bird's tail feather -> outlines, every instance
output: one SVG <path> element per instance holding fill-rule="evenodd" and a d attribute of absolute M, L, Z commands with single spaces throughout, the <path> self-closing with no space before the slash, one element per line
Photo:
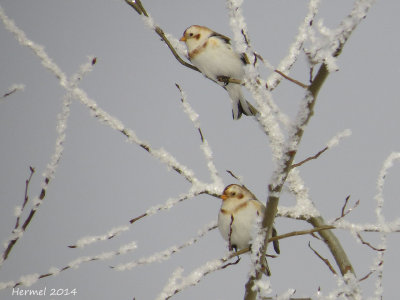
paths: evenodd
<path fill-rule="evenodd" d="M 244 99 L 237 102 L 237 109 L 238 111 L 235 118 L 235 113 L 234 108 L 232 112 L 233 114 L 233 118 L 235 119 L 240 119 L 242 115 L 243 114 L 247 116 L 255 116 L 258 112 L 256 108 L 249 102 Z"/>
<path fill-rule="evenodd" d="M 241 85 L 229 84 L 226 88 L 231 99 L 232 103 L 232 111 L 233 119 L 240 119 L 243 113 L 244 114 L 248 116 L 253 116 L 257 114 L 258 112 L 244 97 L 241 90 Z"/>

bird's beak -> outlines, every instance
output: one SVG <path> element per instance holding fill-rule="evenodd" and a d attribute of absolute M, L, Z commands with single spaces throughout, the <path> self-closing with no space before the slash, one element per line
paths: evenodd
<path fill-rule="evenodd" d="M 220 198 L 223 200 L 225 200 L 229 197 L 227 195 L 223 194 L 221 196 L 220 194 Z"/>
<path fill-rule="evenodd" d="M 185 40 L 187 40 L 185 35 L 184 35 L 180 38 L 180 41 L 185 42 L 187 41 Z"/>

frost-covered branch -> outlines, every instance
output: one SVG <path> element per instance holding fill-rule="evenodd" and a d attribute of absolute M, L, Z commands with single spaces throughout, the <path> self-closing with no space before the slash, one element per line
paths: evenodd
<path fill-rule="evenodd" d="M 32 207 L 28 215 L 21 226 L 14 229 L 11 235 L 5 243 L 7 245 L 2 255 L 0 262 L 0 267 L 7 258 L 14 246 L 23 235 L 40 206 L 46 195 L 46 192 L 50 182 L 53 178 L 64 150 L 63 144 L 66 137 L 65 132 L 67 127 L 67 123 L 70 113 L 70 106 L 72 99 L 72 93 L 67 93 L 64 97 L 62 105 L 62 110 L 58 115 L 57 128 L 57 135 L 54 152 L 51 157 L 43 174 L 43 178 L 42 188 L 40 194 L 32 200 Z M 20 43 L 25 44 L 33 49 L 39 57 L 42 57 L 49 60 L 46 53 L 38 46 L 36 46 L 26 38 L 24 33 L 16 27 L 14 23 L 6 16 L 0 6 L 0 17 L 3 21 L 8 29 L 19 37 Z M 83 76 L 92 70 L 92 67 L 95 61 L 92 57 L 89 62 L 81 66 L 79 71 L 70 78 L 66 84 L 72 88 L 75 88 Z M 44 65 L 58 72 L 58 67 L 50 61 L 47 61 Z M 23 207 L 27 204 L 25 200 Z"/>
<path fill-rule="evenodd" d="M 29 186 L 33 176 L 35 172 L 35 169 L 32 167 L 30 167 L 30 174 L 28 178 L 25 182 L 25 186 L 24 199 L 22 206 L 16 208 L 16 216 L 17 218 L 16 223 L 14 227 L 14 229 L 18 229 L 20 226 L 20 219 L 23 212 L 29 200 Z"/>
<path fill-rule="evenodd" d="M 186 95 L 179 85 L 175 84 L 181 93 L 181 101 L 185 112 L 189 117 L 193 124 L 200 134 L 202 144 L 201 148 L 204 154 L 210 173 L 213 183 L 208 185 L 203 184 L 198 182 L 192 186 L 191 190 L 187 194 L 181 195 L 175 198 L 170 198 L 163 204 L 154 206 L 150 208 L 144 213 L 130 220 L 131 224 L 147 216 L 150 216 L 162 211 L 170 209 L 177 204 L 183 201 L 197 196 L 201 194 L 208 194 L 212 196 L 217 196 L 219 191 L 223 188 L 223 183 L 221 178 L 213 161 L 212 155 L 212 151 L 202 132 L 198 118 L 198 114 L 193 109 L 187 101 Z M 105 234 L 101 235 L 83 237 L 75 244 L 68 247 L 72 248 L 80 248 L 98 241 L 102 241 L 110 239 L 120 234 L 125 231 L 129 230 L 129 226 L 119 226 L 121 227 L 114 228 Z"/>
<path fill-rule="evenodd" d="M 9 239 L 5 244 L 7 245 L 2 255 L 0 262 L 0 268 L 6 259 L 7 259 L 10 252 L 18 240 L 18 235 L 22 236 L 21 235 L 21 231 L 22 233 L 24 231 L 26 227 L 25 228 L 21 228 L 20 222 L 21 218 L 21 216 L 29 200 L 29 191 L 28 193 L 30 183 L 35 170 L 33 167 L 30 167 L 30 174 L 28 179 L 27 179 L 25 183 L 25 187 L 24 200 L 22 206 L 17 206 L 15 210 L 16 219 L 16 223 L 12 232 L 12 236 Z M 26 222 L 25 220 L 24 224 L 24 226 Z"/>
<path fill-rule="evenodd" d="M 117 271 L 121 271 L 130 270 L 138 266 L 155 263 L 156 262 L 160 263 L 167 260 L 171 258 L 172 255 L 177 253 L 187 247 L 191 246 L 195 244 L 209 232 L 217 227 L 215 220 L 209 224 L 205 225 L 203 228 L 199 230 L 196 236 L 181 244 L 176 246 L 172 246 L 162 251 L 155 253 L 152 255 L 147 257 L 141 258 L 137 260 L 122 264 L 120 264 L 112 268 Z"/>
<path fill-rule="evenodd" d="M 221 178 L 213 161 L 212 150 L 204 136 L 200 126 L 199 120 L 199 116 L 193 109 L 187 101 L 186 93 L 184 92 L 178 84 L 175 84 L 179 90 L 181 94 L 181 100 L 183 107 L 184 111 L 188 116 L 192 122 L 194 126 L 198 131 L 200 135 L 202 144 L 201 149 L 204 155 L 207 162 L 207 166 L 214 184 L 216 185 L 218 190 L 223 190 L 223 183 Z"/>
<path fill-rule="evenodd" d="M 259 60 L 268 67 L 275 69 L 252 49 L 240 6 L 243 0 L 228 0 L 232 5 L 229 12 L 237 50 L 248 54 L 255 61 L 246 67 L 246 77 L 244 81 L 235 83 L 245 85 L 253 96 L 260 114 L 256 119 L 269 137 L 274 161 L 276 165 L 268 190 L 267 209 L 262 223 L 264 229 L 271 230 L 276 214 L 308 221 L 314 228 L 302 231 L 296 231 L 270 238 L 268 232 L 259 238 L 262 245 L 255 250 L 259 257 L 265 257 L 267 250 L 267 244 L 272 241 L 289 237 L 317 232 L 329 248 L 343 276 L 339 280 L 338 289 L 330 294 L 336 296 L 345 295 L 351 298 L 357 298 L 359 294 L 358 282 L 351 264 L 339 241 L 331 230 L 337 228 L 343 228 L 356 235 L 361 243 L 378 252 L 369 274 L 364 279 L 374 272 L 378 273 L 376 296 L 382 296 L 383 258 L 388 233 L 400 231 L 400 220 L 389 222 L 383 217 L 383 187 L 387 172 L 395 160 L 400 159 L 400 153 L 390 156 L 382 169 L 378 183 L 377 206 L 376 213 L 378 222 L 369 224 L 358 224 L 349 222 L 343 219 L 353 208 L 346 209 L 348 202 L 347 198 L 340 217 L 326 223 L 312 202 L 297 167 L 320 156 L 349 132 L 339 134 L 322 150 L 298 163 L 293 163 L 301 142 L 304 131 L 312 116 L 318 94 L 330 72 L 337 69 L 336 59 L 350 35 L 365 15 L 373 1 L 356 0 L 355 7 L 348 17 L 334 30 L 327 29 L 321 21 L 315 24 L 314 20 L 318 11 L 319 0 L 310 0 L 307 14 L 302 22 L 288 55 L 281 62 L 278 69 L 281 76 L 274 74 L 267 80 L 261 78 L 257 68 Z M 185 93 L 178 84 L 183 109 L 200 135 L 201 146 L 212 182 L 208 184 L 199 180 L 191 169 L 177 161 L 175 157 L 163 148 L 156 149 L 150 144 L 139 138 L 133 130 L 124 126 L 122 122 L 99 107 L 77 84 L 83 74 L 79 73 L 69 79 L 63 72 L 48 56 L 42 47 L 29 40 L 25 35 L 4 13 L 0 6 L 0 17 L 8 30 L 14 34 L 21 44 L 31 49 L 41 61 L 58 79 L 60 84 L 67 92 L 62 112 L 59 117 L 58 133 L 55 152 L 44 174 L 44 181 L 40 195 L 34 199 L 33 209 L 23 225 L 19 226 L 19 214 L 16 223 L 15 231 L 10 239 L 4 260 L 29 223 L 46 194 L 47 189 L 62 156 L 66 125 L 69 114 L 69 104 L 75 98 L 88 108 L 96 119 L 124 135 L 130 143 L 134 143 L 183 177 L 192 185 L 185 194 L 167 199 L 165 203 L 148 208 L 144 213 L 130 220 L 132 224 L 145 217 L 169 210 L 177 204 L 202 194 L 216 196 L 224 185 L 214 162 L 211 148 L 203 134 L 197 114 L 188 103 Z M 249 251 L 244 249 L 236 253 L 229 253 L 225 257 L 210 261 L 194 270 L 187 276 L 183 276 L 183 267 L 174 272 L 158 297 L 162 299 L 167 299 L 189 287 L 197 284 L 208 274 L 226 267 L 225 261 Z M 307 89 L 300 105 L 296 120 L 292 122 L 278 107 L 273 100 L 271 91 L 279 84 L 282 76 Z M 82 257 L 71 262 L 64 268 L 51 268 L 48 273 L 22 276 L 18 281 L 0 282 L 0 289 L 20 285 L 30 285 L 42 278 L 56 275 L 65 270 L 78 267 L 84 262 L 107 259 L 136 249 L 136 243 L 130 243 L 117 250 L 98 255 Z M 178 40 L 162 30 L 144 8 L 140 0 L 124 0 L 141 16 L 143 20 L 163 41 L 181 64 L 196 71 L 200 70 L 181 59 L 186 55 Z M 151 255 L 114 267 L 115 270 L 128 270 L 140 265 L 145 265 L 166 260 L 183 249 L 194 244 L 208 232 L 216 227 L 214 222 L 207 226 L 194 237 L 178 245 L 173 246 Z M 311 76 L 309 87 L 291 79 L 286 75 L 297 60 L 306 41 L 311 42 L 307 54 L 310 59 L 311 68 L 320 64 L 316 76 Z M 246 299 L 254 299 L 257 295 L 262 299 L 269 299 L 264 294 L 271 291 L 270 281 L 262 277 L 261 264 L 255 264 L 255 269 L 246 286 Z M 69 248 L 81 248 L 99 241 L 106 241 L 130 229 L 130 224 L 113 228 L 104 234 L 83 237 Z M 278 213 L 278 206 L 284 183 L 296 198 L 296 206 L 292 208 L 280 208 Z M 379 232 L 382 238 L 380 246 L 376 247 L 365 241 L 360 235 L 361 231 L 370 232 Z M 294 290 L 289 290 L 276 299 L 286 299 L 294 295 Z M 11 89 L 0 100 L 13 93 L 18 89 Z M 230 78 L 228 82 L 234 82 L 235 78 Z M 315 29 L 319 30 L 319 36 L 315 33 Z M 20 211 L 26 206 L 26 200 Z M 289 128 L 289 133 L 283 131 Z"/>
<path fill-rule="evenodd" d="M 326 147 L 321 150 L 314 155 L 307 158 L 297 163 L 292 164 L 291 167 L 292 168 L 298 167 L 311 160 L 315 160 L 316 159 L 326 151 L 331 148 L 337 145 L 342 138 L 345 137 L 349 136 L 351 135 L 351 131 L 347 129 L 347 130 L 344 131 L 340 133 L 333 138 L 327 143 Z"/>
<path fill-rule="evenodd" d="M 230 258 L 227 255 L 226 257 L 209 261 L 205 264 L 192 271 L 188 276 L 182 276 L 184 269 L 180 267 L 174 271 L 167 284 L 163 289 L 161 293 L 155 298 L 158 300 L 170 299 L 174 295 L 191 286 L 197 285 L 207 275 L 213 272 L 224 268 L 224 263 Z"/>
<path fill-rule="evenodd" d="M 193 171 L 178 162 L 172 155 L 162 148 L 158 149 L 154 149 L 147 143 L 139 139 L 133 130 L 125 127 L 120 120 L 112 116 L 98 106 L 96 102 L 88 97 L 85 91 L 68 81 L 66 76 L 56 63 L 54 63 L 44 50 L 44 48 L 26 37 L 25 33 L 15 25 L 13 21 L 8 18 L 0 6 L 0 17 L 8 30 L 13 33 L 18 41 L 24 46 L 30 48 L 41 61 L 44 66 L 59 79 L 59 84 L 64 88 L 65 88 L 72 98 L 75 98 L 88 108 L 99 121 L 120 132 L 127 138 L 129 142 L 135 143 L 145 150 L 150 154 L 184 177 L 188 181 L 193 184 L 199 182 L 194 176 Z M 95 62 L 94 58 L 91 63 Z"/>
<path fill-rule="evenodd" d="M 125 225 L 126 226 L 122 226 L 114 228 L 113 228 L 106 233 L 106 234 L 94 236 L 87 236 L 79 239 L 75 244 L 68 246 L 70 248 L 82 248 L 96 242 L 101 241 L 105 241 L 115 237 L 128 230 L 129 230 L 129 226 Z"/>
<path fill-rule="evenodd" d="M 162 211 L 168 211 L 176 205 L 184 201 L 195 197 L 202 194 L 208 194 L 214 196 L 211 188 L 210 190 L 204 189 L 206 190 L 192 191 L 174 198 L 169 198 L 164 204 L 160 204 L 153 206 L 149 208 L 142 214 L 136 217 L 132 218 L 129 222 L 132 224 L 145 217 L 148 217 L 156 214 Z M 117 236 L 130 229 L 130 225 L 123 225 L 111 229 L 107 232 L 103 234 L 99 235 L 91 236 L 87 236 L 80 238 L 77 242 L 67 247 L 71 248 L 81 248 L 100 241 L 105 241 L 113 238 Z"/>
<path fill-rule="evenodd" d="M 66 270 L 71 269 L 75 269 L 79 268 L 81 264 L 88 262 L 95 261 L 102 261 L 111 259 L 117 256 L 126 254 L 138 248 L 136 242 L 130 242 L 130 243 L 123 245 L 117 250 L 102 253 L 97 255 L 80 257 L 70 262 L 65 266 L 61 268 L 51 267 L 47 273 L 41 274 L 36 273 L 22 276 L 16 281 L 0 282 L 0 290 L 4 289 L 18 286 L 23 285 L 28 287 L 34 284 L 39 280 L 46 277 L 55 276 Z"/>
<path fill-rule="evenodd" d="M 261 262 L 261 257 L 265 256 L 268 240 L 271 235 L 272 227 L 274 220 L 278 210 L 278 205 L 283 186 L 288 176 L 306 127 L 313 114 L 317 98 L 320 90 L 327 78 L 331 69 L 326 60 L 322 60 L 322 64 L 319 69 L 316 75 L 313 79 L 301 104 L 298 113 L 297 118 L 289 132 L 289 137 L 284 148 L 284 153 L 278 164 L 268 188 L 269 193 L 267 201 L 267 206 L 262 225 L 268 229 L 265 238 L 263 249 L 259 253 Z M 330 57 L 337 57 L 341 52 L 345 43 L 350 35 L 365 16 L 368 11 L 369 6 L 362 3 L 358 2 L 353 10 L 347 18 L 340 25 L 340 35 L 334 35 L 337 39 L 336 47 L 331 50 Z M 335 258 L 343 276 L 349 271 L 354 274 L 354 271 L 346 254 L 338 240 L 331 231 L 327 230 L 320 233 L 323 237 Z M 261 278 L 262 274 L 260 265 L 255 275 L 250 278 L 246 286 L 246 299 L 255 299 L 256 295 L 252 288 L 254 285 L 254 281 Z M 323 226 L 325 223 L 322 217 L 314 217 L 309 220 L 315 226 Z M 362 13 L 358 9 L 357 5 L 362 6 Z M 351 26 L 348 26 L 350 20 Z"/>
<path fill-rule="evenodd" d="M 400 161 L 400 152 L 392 152 L 387 158 L 384 162 L 379 174 L 377 182 L 377 194 L 375 198 L 377 204 L 376 213 L 377 220 L 379 227 L 383 229 L 387 229 L 385 218 L 383 213 L 384 197 L 383 195 L 385 182 L 389 170 L 394 164 L 396 162 Z M 378 274 L 375 285 L 376 286 L 375 293 L 375 297 L 379 298 L 383 298 L 383 274 L 384 251 L 377 251 L 377 254 L 372 266 L 371 267 L 371 272 L 376 270 Z M 381 233 L 381 241 L 378 248 L 387 249 L 387 233 Z"/>
<path fill-rule="evenodd" d="M 308 12 L 300 26 L 299 25 L 298 33 L 295 38 L 295 40 L 289 48 L 288 55 L 282 59 L 277 68 L 282 74 L 277 73 L 282 76 L 284 75 L 288 75 L 288 72 L 293 66 L 297 60 L 302 50 L 304 44 L 308 37 L 308 32 L 310 31 L 316 15 L 317 15 L 320 2 L 320 0 L 310 0 L 308 6 Z M 270 90 L 275 89 L 282 79 L 277 74 L 273 73 L 267 80 L 267 85 Z"/>

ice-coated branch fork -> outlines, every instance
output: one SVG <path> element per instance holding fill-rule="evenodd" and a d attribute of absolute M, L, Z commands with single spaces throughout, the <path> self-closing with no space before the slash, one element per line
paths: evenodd
<path fill-rule="evenodd" d="M 43 47 L 28 39 L 25 33 L 15 25 L 13 21 L 8 18 L 0 7 L 0 17 L 8 30 L 13 33 L 16 38 L 22 45 L 27 47 L 32 50 L 41 61 L 44 67 L 48 69 L 59 81 L 60 86 L 66 90 L 71 99 L 75 98 L 89 109 L 96 119 L 123 134 L 129 141 L 138 145 L 150 154 L 164 163 L 181 175 L 185 177 L 191 184 L 197 179 L 193 176 L 193 172 L 185 166 L 176 161 L 172 155 L 162 148 L 158 149 L 154 149 L 147 143 L 139 139 L 133 130 L 125 127 L 120 120 L 104 111 L 94 100 L 89 98 L 85 91 L 79 88 L 77 85 L 82 76 L 77 75 L 72 77 L 71 82 L 61 69 L 48 55 L 45 51 Z M 88 66 L 93 66 L 96 62 L 96 58 L 92 58 Z"/>
<path fill-rule="evenodd" d="M 44 67 L 51 71 L 57 78 L 61 86 L 65 88 L 67 92 L 63 100 L 62 111 L 58 114 L 57 131 L 57 137 L 53 154 L 44 172 L 42 187 L 39 196 L 35 197 L 32 202 L 32 207 L 22 226 L 14 230 L 6 243 L 5 251 L 0 259 L 0 266 L 7 258 L 14 246 L 23 235 L 40 206 L 46 196 L 46 192 L 50 182 L 53 178 L 58 165 L 63 153 L 63 144 L 65 140 L 65 132 L 69 115 L 69 111 L 70 104 L 74 95 L 73 90 L 78 89 L 77 85 L 83 76 L 92 70 L 92 66 L 96 63 L 96 58 L 90 58 L 90 61 L 82 65 L 79 71 L 69 79 L 62 71 L 50 58 L 41 46 L 28 39 L 25 33 L 19 28 L 15 24 L 4 12 L 0 6 L 0 18 L 4 24 L 7 30 L 11 32 L 19 42 L 22 45 L 30 48 L 41 61 Z"/>

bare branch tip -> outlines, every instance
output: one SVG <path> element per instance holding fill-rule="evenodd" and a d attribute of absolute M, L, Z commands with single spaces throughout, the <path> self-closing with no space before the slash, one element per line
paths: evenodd
<path fill-rule="evenodd" d="M 325 258 L 320 254 L 313 248 L 312 247 L 310 242 L 308 242 L 308 245 L 309 247 L 314 253 L 318 257 L 325 263 L 333 274 L 337 275 L 337 273 L 333 267 L 332 265 L 327 258 Z"/>
<path fill-rule="evenodd" d="M 240 178 L 233 173 L 232 171 L 228 170 L 225 171 L 232 176 L 234 178 L 239 181 L 240 181 Z"/>

